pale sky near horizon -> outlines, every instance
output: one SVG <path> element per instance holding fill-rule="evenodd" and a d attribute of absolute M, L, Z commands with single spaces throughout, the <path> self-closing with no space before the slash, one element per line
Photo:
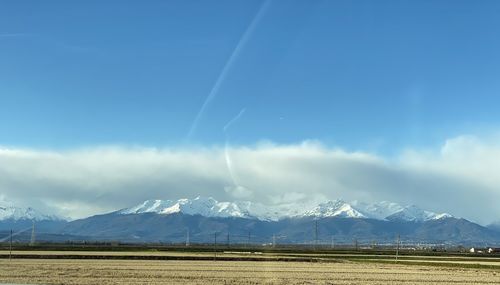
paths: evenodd
<path fill-rule="evenodd" d="M 500 102 L 500 1 L 233 1 L 183 1 L 1 1 L 0 11 L 0 198 L 38 204 L 43 208 L 56 208 L 65 215 L 83 216 L 94 211 L 105 211 L 153 198 L 182 198 L 183 194 L 213 196 L 219 199 L 241 198 L 275 202 L 312 197 L 395 201 L 440 211 L 447 211 L 483 222 L 495 220 L 500 214 L 494 204 L 478 209 L 467 209 L 467 201 L 477 196 L 490 201 L 500 198 L 495 158 L 499 158 Z M 290 185 L 285 174 L 287 169 L 297 174 L 295 184 Z M 112 169 L 124 167 L 121 163 L 138 163 L 120 170 L 127 174 L 117 175 Z M 127 197 L 118 198 L 119 189 L 126 189 Z M 164 179 L 176 175 L 185 180 Z M 446 201 L 434 199 L 433 193 Z"/>

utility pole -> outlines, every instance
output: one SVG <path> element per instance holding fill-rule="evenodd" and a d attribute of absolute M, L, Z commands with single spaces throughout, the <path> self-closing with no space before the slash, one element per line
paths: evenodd
<path fill-rule="evenodd" d="M 230 246 L 230 239 L 229 230 L 227 233 L 227 245 L 226 245 L 228 249 Z"/>
<path fill-rule="evenodd" d="M 275 248 L 276 241 L 276 237 L 274 233 L 272 239 L 272 247 Z"/>
<path fill-rule="evenodd" d="M 315 235 L 314 246 L 314 250 L 318 249 L 317 248 L 318 242 L 318 222 L 316 219 L 315 224 Z"/>
<path fill-rule="evenodd" d="M 9 261 L 11 260 L 12 256 L 12 237 L 13 233 L 11 228 L 10 233 L 10 240 L 9 255 Z"/>
<path fill-rule="evenodd" d="M 250 247 L 251 235 L 251 231 L 248 231 L 248 235 L 247 246 L 248 249 Z"/>
<path fill-rule="evenodd" d="M 189 247 L 190 245 L 190 232 L 188 227 L 186 235 L 186 247 Z"/>
<path fill-rule="evenodd" d="M 216 261 L 217 255 L 217 232 L 215 232 L 214 235 L 214 261 Z"/>
<path fill-rule="evenodd" d="M 398 257 L 400 248 L 400 235 L 398 234 L 397 240 L 396 255 L 396 262 L 398 261 Z"/>
<path fill-rule="evenodd" d="M 331 241 L 331 249 L 334 249 L 334 245 L 335 247 L 334 242 L 334 237 L 332 234 Z"/>
<path fill-rule="evenodd" d="M 355 250 L 358 251 L 358 240 L 356 239 L 354 240 Z"/>

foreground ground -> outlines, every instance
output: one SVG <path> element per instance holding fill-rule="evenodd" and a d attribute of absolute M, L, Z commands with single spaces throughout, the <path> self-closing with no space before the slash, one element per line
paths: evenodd
<path fill-rule="evenodd" d="M 371 263 L 343 260 L 325 263 L 297 262 L 218 261 L 168 261 L 146 260 L 88 260 L 42 259 L 1 259 L 0 264 L 0 282 L 7 283 L 52 284 L 206 284 L 404 284 L 500 284 L 500 270 L 488 268 L 471 268 L 383 263 Z"/>

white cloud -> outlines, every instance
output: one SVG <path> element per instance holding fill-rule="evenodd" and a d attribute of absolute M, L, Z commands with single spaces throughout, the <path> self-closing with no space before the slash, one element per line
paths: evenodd
<path fill-rule="evenodd" d="M 226 165 L 225 149 L 219 148 L 173 149 L 131 148 L 112 147 L 83 149 L 66 152 L 41 151 L 10 148 L 0 148 L 0 197 L 21 205 L 55 210 L 64 216 L 78 217 L 110 211 L 136 204 L 146 199 L 175 199 L 200 195 L 213 197 L 220 200 L 249 199 L 267 204 L 303 202 L 314 200 L 342 198 L 372 201 L 388 200 L 406 204 L 412 203 L 431 210 L 448 212 L 484 223 L 489 222 L 499 216 L 500 186 L 500 145 L 467 135 L 446 141 L 441 149 L 436 151 L 407 150 L 395 159 L 388 159 L 365 152 L 348 152 L 341 149 L 325 147 L 318 143 L 308 142 L 292 145 L 261 144 L 250 147 L 234 147 L 230 149 L 232 171 L 237 175 L 239 185 L 235 185 Z"/>
<path fill-rule="evenodd" d="M 424 151 L 407 151 L 401 155 L 400 159 L 403 164 L 411 168 L 423 170 L 424 169 L 438 173 L 454 176 L 459 176 L 463 179 L 470 180 L 482 185 L 487 189 L 493 192 L 497 192 L 500 187 L 500 162 L 500 141 L 495 139 L 480 139 L 477 137 L 469 135 L 465 135 L 449 139 L 444 143 L 440 150 L 436 152 Z"/>

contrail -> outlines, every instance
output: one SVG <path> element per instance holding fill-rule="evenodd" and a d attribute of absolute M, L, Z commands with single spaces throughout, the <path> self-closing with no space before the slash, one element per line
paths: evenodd
<path fill-rule="evenodd" d="M 246 109 L 244 107 L 239 113 L 226 124 L 223 128 L 223 129 L 225 136 L 225 149 L 224 149 L 226 165 L 232 181 L 234 185 L 235 186 L 239 186 L 239 184 L 234 173 L 232 166 L 232 161 L 229 152 L 229 140 L 227 132 L 230 127 L 245 113 Z"/>
<path fill-rule="evenodd" d="M 232 53 L 228 59 L 216 81 L 197 114 L 191 125 L 187 138 L 189 140 L 192 138 L 198 126 L 200 120 L 205 112 L 206 109 L 212 100 L 214 99 L 234 62 L 239 55 L 242 48 L 246 43 L 263 16 L 266 10 L 268 9 L 270 1 L 264 1 L 258 11 L 254 18 L 248 27 L 243 34 Z"/>
<path fill-rule="evenodd" d="M 243 108 L 239 113 L 226 124 L 223 128 L 224 133 L 226 133 L 230 126 L 235 122 L 245 113 L 246 109 L 247 108 Z"/>

